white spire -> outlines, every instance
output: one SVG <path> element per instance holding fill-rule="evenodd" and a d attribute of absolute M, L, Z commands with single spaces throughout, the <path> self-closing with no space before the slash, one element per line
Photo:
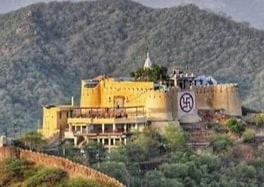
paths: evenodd
<path fill-rule="evenodd" d="M 144 64 L 144 69 L 150 68 L 149 69 L 153 68 L 152 67 L 152 63 L 149 56 L 149 50 L 147 53 L 147 57 Z"/>

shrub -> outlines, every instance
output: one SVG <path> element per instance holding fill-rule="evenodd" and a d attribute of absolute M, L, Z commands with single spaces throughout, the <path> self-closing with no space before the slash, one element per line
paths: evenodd
<path fill-rule="evenodd" d="M 28 162 L 28 161 L 15 158 L 9 158 L 11 159 L 4 160 L 0 165 L 1 165 L 0 170 L 0 186 L 9 186 L 9 184 L 15 182 L 13 181 L 18 181 L 22 180 L 27 176 L 28 172 L 32 170 L 32 163 Z"/>
<path fill-rule="evenodd" d="M 240 122 L 236 119 L 231 119 L 227 122 L 226 126 L 230 132 L 232 132 L 240 135 L 245 129 L 244 124 Z"/>
<path fill-rule="evenodd" d="M 150 171 L 149 171 L 145 173 L 143 181 L 144 181 L 144 185 L 142 186 L 149 187 L 158 187 L 163 186 L 163 185 L 166 181 L 166 179 L 161 171 L 156 170 L 152 170 Z"/>
<path fill-rule="evenodd" d="M 264 122 L 263 116 L 259 115 L 261 114 L 256 114 L 254 117 L 254 121 L 256 125 L 257 126 L 261 126 Z"/>
<path fill-rule="evenodd" d="M 56 169 L 44 168 L 36 172 L 36 174 L 29 178 L 25 181 L 24 186 L 29 187 L 45 186 L 46 187 L 53 187 L 54 185 L 59 183 L 68 178 L 67 174 L 68 173 L 60 169 Z"/>
<path fill-rule="evenodd" d="M 184 178 L 188 176 L 188 169 L 189 169 L 187 164 L 183 163 L 174 163 L 176 164 L 172 163 L 169 164 L 167 163 L 163 164 L 159 167 L 159 170 L 163 173 L 166 178 Z"/>
<path fill-rule="evenodd" d="M 242 137 L 244 142 L 249 142 L 254 138 L 256 134 L 255 130 L 251 129 L 247 129 L 244 133 L 243 131 Z"/>
<path fill-rule="evenodd" d="M 10 158 L 12 159 L 5 160 L 3 164 L 4 164 L 3 166 L 3 170 L 5 174 L 10 174 L 14 177 L 23 177 L 24 173 L 26 169 L 31 167 L 31 166 L 30 162 L 27 161 L 22 159 L 14 158 Z"/>
<path fill-rule="evenodd" d="M 230 138 L 226 135 L 219 135 L 221 136 L 216 136 L 213 141 L 212 143 L 213 147 L 213 150 L 216 152 L 220 152 L 224 150 L 227 150 L 228 147 L 232 146 L 232 142 Z"/>
<path fill-rule="evenodd" d="M 176 126 L 172 124 L 168 124 L 170 125 L 166 127 L 165 130 L 164 139 L 165 137 L 165 143 L 169 150 L 175 151 L 180 149 L 185 145 L 186 137 L 187 139 L 187 134 L 186 134 L 180 129 Z"/>
<path fill-rule="evenodd" d="M 63 187 L 107 187 L 107 185 L 105 184 L 103 184 L 97 181 L 84 179 L 78 178 L 74 179 L 72 179 L 67 182 L 67 184 L 64 184 Z"/>

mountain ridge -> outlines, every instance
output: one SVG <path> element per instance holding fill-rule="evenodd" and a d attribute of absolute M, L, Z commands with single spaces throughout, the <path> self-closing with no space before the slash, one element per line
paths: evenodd
<path fill-rule="evenodd" d="M 264 105 L 262 97 L 264 85 L 263 81 L 264 75 L 262 59 L 264 58 L 264 31 L 253 29 L 242 23 L 237 23 L 227 18 L 200 9 L 193 5 L 182 6 L 162 9 L 154 9 L 146 7 L 134 2 L 117 0 L 100 0 L 93 2 L 81 2 L 77 3 L 65 2 L 55 2 L 32 5 L 10 13 L 0 16 L 0 74 L 0 106 L 2 131 L 9 125 L 9 134 L 13 131 L 11 127 L 15 124 L 21 128 L 35 127 L 41 123 L 41 105 L 53 103 L 57 104 L 69 102 L 71 94 L 78 97 L 80 86 L 80 79 L 91 77 L 101 74 L 110 74 L 114 76 L 122 76 L 127 75 L 136 68 L 143 66 L 147 45 L 150 50 L 151 59 L 155 63 L 169 67 L 179 66 L 186 67 L 190 70 L 214 76 L 220 82 L 238 82 L 241 89 L 241 94 L 245 105 L 253 108 L 262 109 Z"/>

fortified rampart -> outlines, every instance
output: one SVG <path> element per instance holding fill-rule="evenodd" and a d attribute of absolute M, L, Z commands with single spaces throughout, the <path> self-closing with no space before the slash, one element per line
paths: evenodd
<path fill-rule="evenodd" d="M 5 147 L 1 147 L 0 150 L 0 161 L 1 161 L 8 158 L 15 157 L 24 159 L 30 161 L 34 162 L 36 165 L 40 165 L 48 167 L 53 167 L 62 169 L 69 173 L 69 177 L 74 178 L 79 177 L 86 178 L 102 182 L 102 183 L 117 187 L 124 187 L 124 185 L 115 179 L 108 176 L 100 172 L 90 168 L 77 163 L 75 163 L 67 159 L 59 157 L 49 155 L 42 153 L 35 152 L 27 150 L 13 148 Z"/>
<path fill-rule="evenodd" d="M 177 119 L 177 94 L 178 90 L 175 88 L 168 91 L 162 91 L 164 90 L 158 91 L 151 91 L 147 93 L 145 106 L 146 110 L 146 115 L 148 119 L 148 120 L 155 121 L 172 121 Z"/>
<path fill-rule="evenodd" d="M 242 114 L 241 107 L 241 103 L 238 90 L 238 86 L 235 84 L 219 84 L 221 85 L 200 86 L 196 86 L 192 87 L 192 89 L 195 93 L 196 97 L 196 103 L 197 109 L 224 109 L 225 111 L 228 115 L 237 116 L 241 116 Z"/>
<path fill-rule="evenodd" d="M 81 107 L 115 107 L 119 104 L 120 107 L 127 107 L 144 106 L 146 98 L 146 93 L 152 89 L 153 89 L 153 82 L 141 82 L 125 81 L 121 81 L 115 80 L 111 78 L 103 79 L 95 86 L 90 88 L 85 85 L 87 84 L 83 79 L 82 83 L 81 94 Z"/>
<path fill-rule="evenodd" d="M 94 88 L 85 88 L 85 83 L 86 82 L 82 81 L 81 98 L 80 106 L 87 106 L 87 105 L 91 107 L 100 107 L 101 105 L 101 89 L 100 84 L 98 85 Z"/>

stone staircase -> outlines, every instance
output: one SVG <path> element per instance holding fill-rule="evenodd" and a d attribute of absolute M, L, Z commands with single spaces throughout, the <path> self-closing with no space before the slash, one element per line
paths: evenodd
<path fill-rule="evenodd" d="M 188 146 L 195 149 L 200 149 L 208 147 L 210 144 L 211 131 L 207 128 L 207 123 L 205 122 L 198 122 L 200 123 L 185 124 L 181 124 L 181 126 L 185 132 L 187 132 L 189 136 L 187 143 Z"/>

